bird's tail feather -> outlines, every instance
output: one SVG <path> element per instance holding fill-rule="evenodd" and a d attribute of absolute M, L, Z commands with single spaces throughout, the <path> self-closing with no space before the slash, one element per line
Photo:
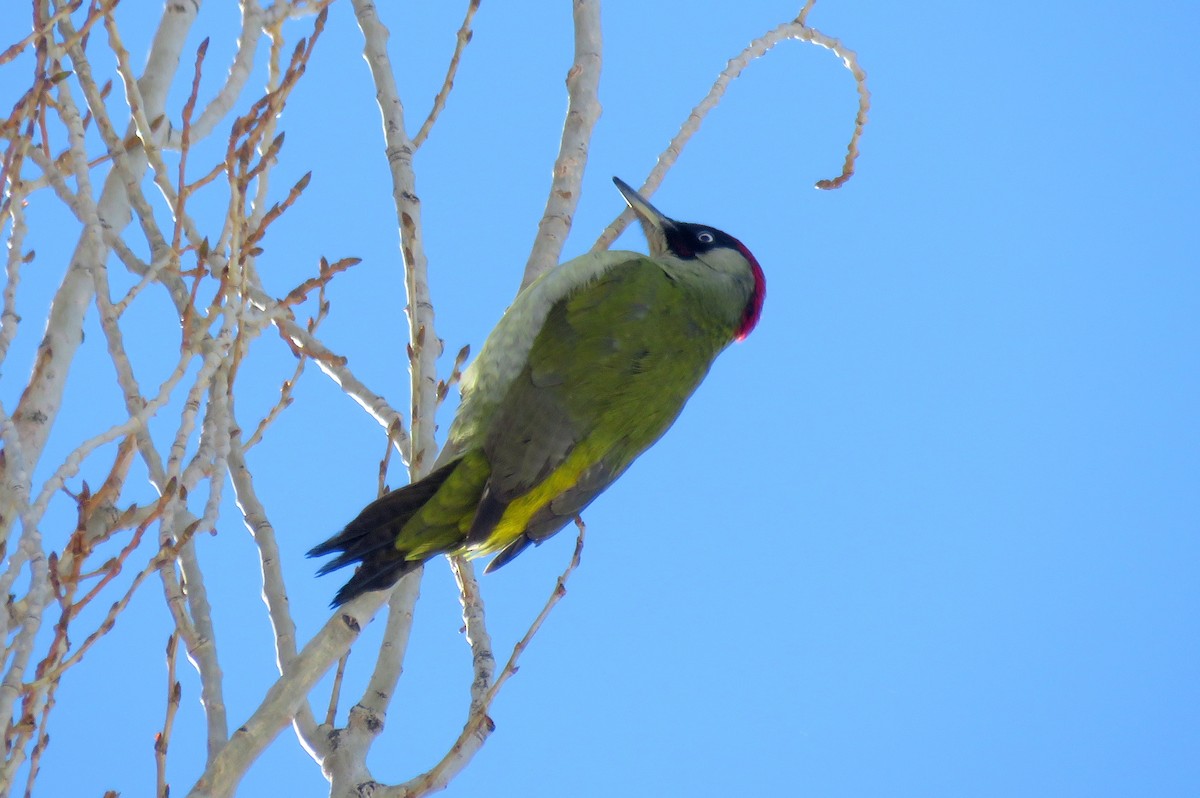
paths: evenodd
<path fill-rule="evenodd" d="M 341 552 L 318 570 L 318 575 L 324 575 L 355 562 L 361 562 L 360 567 L 334 597 L 331 606 L 336 607 L 366 592 L 390 587 L 404 575 L 438 552 L 431 552 L 412 557 L 397 546 L 397 540 L 403 527 L 437 492 L 460 462 L 456 461 L 435 470 L 417 482 L 390 492 L 369 505 L 339 533 L 314 547 L 307 554 L 310 558 Z"/>

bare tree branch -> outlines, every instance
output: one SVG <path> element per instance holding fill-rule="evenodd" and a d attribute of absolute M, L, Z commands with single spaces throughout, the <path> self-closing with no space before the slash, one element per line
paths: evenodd
<path fill-rule="evenodd" d="M 443 789 L 471 760 L 494 730 L 496 726 L 488 714 L 491 704 L 507 680 L 517 672 L 519 659 L 550 613 L 565 594 L 567 580 L 580 563 L 585 535 L 585 525 L 577 518 L 578 534 L 574 551 L 567 567 L 559 577 L 548 600 L 523 637 L 515 646 L 502 671 L 477 701 L 473 699 L 466 723 L 460 735 L 440 762 L 427 772 L 399 786 L 385 790 L 383 794 L 391 798 L 410 798 Z"/>
<path fill-rule="evenodd" d="M 579 201 L 593 128 L 601 113 L 598 90 L 602 59 L 602 43 L 599 0 L 575 0 L 573 5 L 575 60 L 567 75 L 568 109 L 559 150 L 553 169 L 552 183 L 547 202 L 522 279 L 521 287 L 529 285 L 541 274 L 557 265 Z"/>
<path fill-rule="evenodd" d="M 364 55 L 370 69 L 383 122 L 387 159 L 391 172 L 403 260 L 409 324 L 409 366 L 412 378 L 411 436 L 413 441 L 412 456 L 407 463 L 413 476 L 419 476 L 429 471 L 436 448 L 432 413 L 436 405 L 436 359 L 440 356 L 442 345 L 435 332 L 433 307 L 430 297 L 421 225 L 420 204 L 416 191 L 412 160 L 414 147 L 405 130 L 404 113 L 387 51 L 389 32 L 378 16 L 376 7 L 368 0 L 351 0 L 364 38 Z"/>
<path fill-rule="evenodd" d="M 435 97 L 432 109 L 418 132 L 413 138 L 413 148 L 417 149 L 423 144 L 444 107 L 449 94 L 452 88 L 462 54 L 467 44 L 471 41 L 473 34 L 471 27 L 474 16 L 479 7 L 480 0 L 468 0 L 468 6 L 464 19 L 456 36 L 456 45 L 447 69 L 447 73 L 442 86 Z"/>
<path fill-rule="evenodd" d="M 280 674 L 287 672 L 297 657 L 296 628 L 292 617 L 280 560 L 280 554 L 273 526 L 270 522 L 253 486 L 252 476 L 245 460 L 239 434 L 235 431 L 230 450 L 230 474 L 245 524 L 259 550 L 263 576 L 263 596 L 274 633 L 277 664 Z M 293 724 L 302 743 L 310 749 L 320 746 L 315 718 L 308 700 L 300 704 L 293 719 Z"/>
<path fill-rule="evenodd" d="M 838 188 L 851 178 L 858 153 L 858 142 L 867 119 L 869 100 L 865 73 L 858 65 L 856 55 L 837 41 L 806 25 L 807 16 L 816 0 L 809 0 L 795 20 L 782 24 L 754 40 L 727 64 L 705 97 L 694 107 L 676 135 L 661 155 L 639 191 L 648 198 L 656 191 L 690 139 L 697 132 L 708 113 L 718 105 L 728 87 L 752 61 L 764 55 L 779 43 L 788 39 L 810 42 L 829 49 L 841 58 L 854 77 L 859 98 L 859 107 L 842 172 L 834 179 L 817 181 L 815 187 L 822 189 Z M 633 212 L 627 208 L 604 231 L 592 247 L 592 251 L 600 251 L 608 248 L 634 218 Z"/>
<path fill-rule="evenodd" d="M 271 687 L 256 711 L 238 729 L 209 765 L 188 794 L 192 798 L 230 796 L 248 767 L 291 719 L 312 690 L 315 684 L 356 639 L 361 629 L 360 620 L 372 617 L 387 598 L 383 592 L 368 593 L 343 606 L 303 648 L 291 665 Z"/>

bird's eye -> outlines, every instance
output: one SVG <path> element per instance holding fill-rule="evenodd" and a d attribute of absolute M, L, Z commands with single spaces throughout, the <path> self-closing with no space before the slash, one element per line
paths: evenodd
<path fill-rule="evenodd" d="M 710 244 L 715 241 L 715 237 L 711 232 L 707 231 L 701 231 L 697 236 L 697 240 L 702 243 L 706 244 Z"/>

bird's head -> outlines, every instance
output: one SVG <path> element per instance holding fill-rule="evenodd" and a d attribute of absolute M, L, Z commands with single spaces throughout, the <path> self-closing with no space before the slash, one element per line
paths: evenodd
<path fill-rule="evenodd" d="M 619 178 L 612 180 L 640 221 L 649 245 L 651 257 L 671 256 L 683 260 L 699 260 L 714 271 L 744 278 L 748 275 L 752 281 L 749 296 L 741 322 L 735 333 L 735 340 L 741 340 L 749 334 L 758 322 L 765 296 L 765 275 L 757 260 L 744 244 L 729 234 L 708 225 L 675 221 L 661 213 L 639 193 Z"/>

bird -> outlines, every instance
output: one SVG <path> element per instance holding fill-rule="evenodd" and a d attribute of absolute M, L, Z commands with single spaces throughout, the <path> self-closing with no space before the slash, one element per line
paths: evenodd
<path fill-rule="evenodd" d="M 335 608 L 366 592 L 390 588 L 405 574 L 437 555 L 493 556 L 486 573 L 505 565 L 532 544 L 540 544 L 572 521 L 672 425 L 725 347 L 748 336 L 759 321 L 765 297 L 765 275 L 757 260 L 739 239 L 708 225 L 669 219 L 623 180 L 612 179 L 643 228 L 650 252 L 606 251 L 586 253 L 546 272 L 519 293 L 460 378 L 461 400 L 442 451 L 429 474 L 370 503 L 339 533 L 309 550 L 310 558 L 338 553 L 317 571 L 321 576 L 356 562 L 359 567 L 331 601 Z"/>

